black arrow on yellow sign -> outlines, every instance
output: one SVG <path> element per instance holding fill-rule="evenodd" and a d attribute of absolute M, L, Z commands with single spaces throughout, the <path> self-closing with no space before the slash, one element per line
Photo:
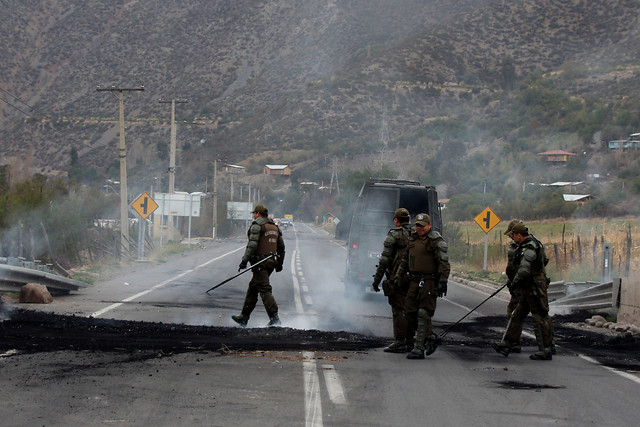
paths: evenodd
<path fill-rule="evenodd" d="M 158 208 L 158 204 L 144 191 L 131 205 L 131 206 L 144 220 L 150 215 Z"/>

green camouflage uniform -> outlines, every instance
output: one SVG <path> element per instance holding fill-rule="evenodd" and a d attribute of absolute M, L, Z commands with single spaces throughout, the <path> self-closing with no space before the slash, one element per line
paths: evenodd
<path fill-rule="evenodd" d="M 386 274 L 387 279 L 382 282 L 383 292 L 388 298 L 392 311 L 394 343 L 385 350 L 393 352 L 393 350 L 404 351 L 407 345 L 408 323 L 405 315 L 404 304 L 409 285 L 407 275 L 406 258 L 410 229 L 410 223 L 404 223 L 389 230 L 383 244 L 383 249 L 374 278 L 374 290 Z"/>
<path fill-rule="evenodd" d="M 518 265 L 520 264 L 520 260 L 518 259 L 519 251 L 519 245 L 512 241 L 509 246 L 507 252 L 508 261 L 505 271 L 508 281 L 507 285 L 511 295 L 510 300 L 507 306 L 507 314 L 511 322 L 511 317 L 521 298 L 522 294 L 521 289 L 515 289 L 511 284 L 516 274 Z M 522 322 L 518 325 L 514 325 L 514 328 L 520 328 L 512 332 L 512 335 L 520 337 L 522 332 Z M 510 347 L 520 346 L 520 341 L 517 342 L 506 342 L 505 344 Z"/>
<path fill-rule="evenodd" d="M 450 272 L 446 242 L 437 231 L 431 230 L 423 239 L 414 231 L 409 238 L 408 265 L 410 276 L 410 284 L 405 303 L 405 309 L 409 324 L 410 331 L 416 331 L 414 348 L 412 352 L 424 357 L 425 341 L 432 338 L 432 325 L 431 318 L 435 315 L 437 297 L 439 292 L 439 286 L 446 285 Z"/>
<path fill-rule="evenodd" d="M 519 342 L 522 329 L 522 323 L 530 311 L 534 319 L 534 330 L 539 350 L 532 358 L 541 358 L 550 359 L 553 340 L 553 327 L 549 313 L 547 290 L 549 282 L 545 272 L 546 258 L 543 245 L 534 237 L 530 235 L 519 246 L 517 256 L 519 262 L 516 269 L 516 273 L 511 283 L 511 288 L 522 291 L 521 297 L 512 315 L 511 321 L 505 335 L 505 341 L 511 343 Z"/>
<path fill-rule="evenodd" d="M 248 287 L 241 315 L 248 319 L 257 304 L 259 294 L 270 318 L 277 317 L 278 307 L 272 292 L 272 288 L 268 278 L 275 268 L 279 272 L 284 262 L 285 246 L 281 231 L 273 221 L 266 217 L 257 217 L 252 223 L 247 233 L 249 240 L 241 262 L 253 264 L 263 259 L 272 253 L 277 253 L 277 258 L 268 260 L 256 267 L 252 271 L 253 275 Z"/>

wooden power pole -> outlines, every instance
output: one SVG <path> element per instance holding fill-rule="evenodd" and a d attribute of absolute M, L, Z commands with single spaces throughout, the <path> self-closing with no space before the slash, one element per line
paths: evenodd
<path fill-rule="evenodd" d="M 125 135 L 124 110 L 123 93 L 126 91 L 144 91 L 144 86 L 133 88 L 116 87 L 104 88 L 97 86 L 97 91 L 103 91 L 118 92 L 119 106 L 119 147 L 120 169 L 120 196 L 121 202 L 120 217 L 121 239 L 121 245 L 122 249 L 128 252 L 129 248 L 129 234 L 128 211 L 127 177 L 126 168 L 126 154 Z"/>
<path fill-rule="evenodd" d="M 169 173 L 169 194 L 174 194 L 175 190 L 175 178 L 176 146 L 177 146 L 176 137 L 175 107 L 176 103 L 186 103 L 189 101 L 185 99 L 175 99 L 167 100 L 160 99 L 159 103 L 171 103 L 171 120 L 170 127 L 171 131 L 170 140 L 170 162 L 168 171 Z M 167 222 L 169 226 L 171 239 L 173 239 L 173 220 L 170 212 L 169 211 Z"/>

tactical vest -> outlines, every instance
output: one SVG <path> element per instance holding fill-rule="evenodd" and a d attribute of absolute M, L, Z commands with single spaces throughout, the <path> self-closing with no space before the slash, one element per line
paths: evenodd
<path fill-rule="evenodd" d="M 505 272 L 509 280 L 513 280 L 517 271 L 520 261 L 518 247 L 516 243 L 512 242 L 509 246 L 507 252 L 508 261 L 507 266 Z"/>
<path fill-rule="evenodd" d="M 531 264 L 531 269 L 530 274 L 534 277 L 537 275 L 545 273 L 545 261 L 546 257 L 544 253 L 544 249 L 541 243 L 537 239 L 531 238 L 523 242 L 518 252 L 519 260 L 518 265 L 520 264 L 525 250 L 528 249 L 535 251 L 536 255 L 536 259 L 534 263 Z"/>
<path fill-rule="evenodd" d="M 412 235 L 409 240 L 408 248 L 409 252 L 409 269 L 412 274 L 434 274 L 438 272 L 438 260 L 437 260 L 434 246 L 429 238 L 422 239 L 416 235 Z"/>
<path fill-rule="evenodd" d="M 533 235 L 529 235 L 536 243 L 538 247 L 539 248 L 537 253 L 542 263 L 542 271 L 545 272 L 545 268 L 547 265 L 549 261 L 549 259 L 546 255 L 545 249 L 543 244 Z"/>
<path fill-rule="evenodd" d="M 396 237 L 396 253 L 394 259 L 392 263 L 391 270 L 389 277 L 390 279 L 394 279 L 399 274 L 401 270 L 406 270 L 406 266 L 402 265 L 407 253 L 408 249 L 409 238 L 410 232 L 408 227 L 399 226 L 401 227 L 394 228 L 393 230 L 398 230 L 394 233 L 394 237 Z"/>
<path fill-rule="evenodd" d="M 273 222 L 268 222 L 261 226 L 260 240 L 259 238 L 258 246 L 255 253 L 257 255 L 266 255 L 277 252 L 277 245 L 279 234 L 280 233 L 278 227 Z"/>

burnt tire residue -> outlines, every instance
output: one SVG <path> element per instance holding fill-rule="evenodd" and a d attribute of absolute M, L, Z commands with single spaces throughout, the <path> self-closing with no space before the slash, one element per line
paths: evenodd
<path fill-rule="evenodd" d="M 514 381 L 497 381 L 493 383 L 500 385 L 501 388 L 509 389 L 528 390 L 553 389 L 562 389 L 566 386 L 558 386 L 546 384 L 539 384 L 529 383 Z"/>
<path fill-rule="evenodd" d="M 68 350 L 119 351 L 157 350 L 166 353 L 180 353 L 194 351 L 240 351 L 269 350 L 293 351 L 300 350 L 333 351 L 355 351 L 381 347 L 388 343 L 387 339 L 367 336 L 348 332 L 327 332 L 315 330 L 302 330 L 283 327 L 271 328 L 243 328 L 200 326 L 78 317 L 24 310 L 13 310 L 9 318 L 0 322 L 0 351 L 17 350 L 24 352 L 40 352 Z"/>
<path fill-rule="evenodd" d="M 4 311 L 0 319 L 0 351 L 15 350 L 26 352 L 40 352 L 66 350 L 123 351 L 159 350 L 163 353 L 180 353 L 196 351 L 249 351 L 262 350 L 297 351 L 302 350 L 325 351 L 364 351 L 385 346 L 389 341 L 389 337 L 375 337 L 347 331 L 334 332 L 294 329 L 285 327 L 271 328 L 250 328 L 197 326 L 68 316 L 14 308 Z M 554 316 L 555 341 L 558 346 L 558 355 L 588 354 L 603 364 L 617 369 L 635 371 L 640 365 L 640 340 L 628 336 L 578 328 L 574 325 L 592 314 L 577 313 L 572 315 Z M 506 324 L 506 316 L 479 316 L 455 326 L 449 330 L 442 343 L 448 352 L 461 353 L 467 356 L 475 352 L 494 352 L 490 343 L 500 340 Z M 447 328 L 450 324 L 434 322 L 434 333 L 439 334 Z M 535 347 L 535 340 L 523 336 L 522 345 L 526 347 Z M 525 330 L 531 332 L 532 325 L 530 316 L 525 322 Z"/>
<path fill-rule="evenodd" d="M 591 329 L 576 327 L 577 324 L 592 316 L 594 313 L 575 313 L 568 315 L 557 315 L 552 317 L 554 328 L 554 340 L 557 346 L 559 355 L 569 355 L 586 354 L 596 359 L 602 364 L 622 370 L 628 369 L 633 370 L 640 365 L 640 340 L 628 334 L 618 334 L 602 328 Z M 491 347 L 492 343 L 500 341 L 507 323 L 507 316 L 479 316 L 459 324 L 449 330 L 443 339 L 443 343 L 451 351 L 456 352 L 456 348 L 475 348 L 479 351 L 489 350 L 499 356 Z M 522 336 L 522 347 L 537 347 L 534 339 Z M 438 334 L 445 330 L 450 325 L 436 322 L 434 326 L 434 332 Z M 533 333 L 533 323 L 530 315 L 524 322 L 524 330 Z"/>

